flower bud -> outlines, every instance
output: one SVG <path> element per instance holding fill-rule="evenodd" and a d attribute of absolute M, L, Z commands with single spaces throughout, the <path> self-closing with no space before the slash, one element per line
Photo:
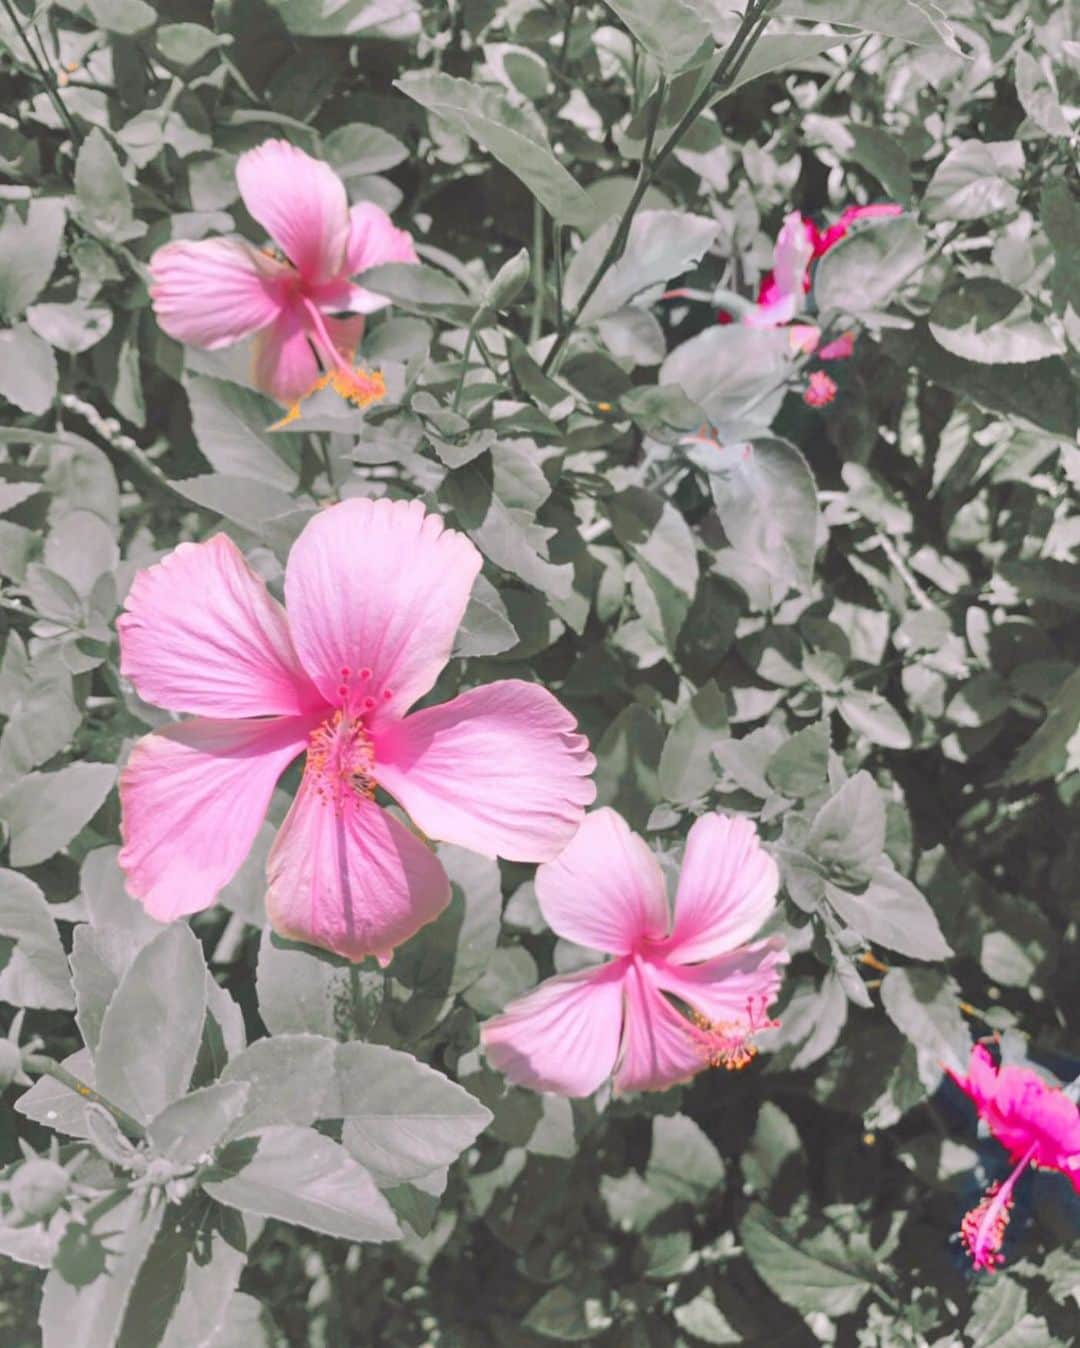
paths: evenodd
<path fill-rule="evenodd" d="M 523 248 L 503 265 L 493 279 L 485 297 L 485 303 L 496 310 L 503 308 L 511 302 L 523 288 L 528 281 L 530 270 L 530 260 L 528 250 Z"/>
<path fill-rule="evenodd" d="M 36 1220 L 45 1220 L 52 1216 L 63 1203 L 68 1193 L 70 1178 L 66 1170 L 56 1162 L 41 1158 L 34 1158 L 26 1162 L 17 1170 L 10 1183 L 9 1193 L 13 1203 L 23 1216 Z"/>

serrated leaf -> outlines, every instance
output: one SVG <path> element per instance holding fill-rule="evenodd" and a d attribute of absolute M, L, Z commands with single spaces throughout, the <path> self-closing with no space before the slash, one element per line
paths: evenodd
<path fill-rule="evenodd" d="M 333 1040 L 312 1034 L 280 1034 L 268 1039 L 257 1040 L 231 1059 L 220 1079 L 224 1083 L 244 1082 L 250 1087 L 243 1109 L 230 1127 L 230 1138 L 239 1138 L 271 1125 L 285 1124 L 306 1125 L 326 1115 L 322 1112 L 324 1099 L 333 1071 L 335 1045 Z"/>
<path fill-rule="evenodd" d="M 248 1082 L 239 1080 L 218 1082 L 196 1090 L 165 1107 L 148 1125 L 148 1137 L 159 1154 L 180 1165 L 193 1165 L 222 1142 L 243 1111 L 251 1088 Z"/>
<path fill-rule="evenodd" d="M 738 1228 L 743 1247 L 756 1272 L 780 1300 L 802 1312 L 820 1312 L 832 1317 L 850 1314 L 857 1309 L 873 1285 L 865 1270 L 853 1264 L 840 1239 L 829 1230 L 808 1238 L 800 1234 L 793 1223 L 779 1218 L 760 1205 L 754 1204 Z"/>

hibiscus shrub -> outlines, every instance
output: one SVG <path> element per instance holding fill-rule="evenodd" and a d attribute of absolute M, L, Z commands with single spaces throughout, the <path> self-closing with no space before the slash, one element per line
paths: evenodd
<path fill-rule="evenodd" d="M 0 0 L 0 587 L 0 1129 L 0 1337 L 14 1348 L 540 1347 L 555 1342 L 658 1348 L 729 1344 L 1041 1348 L 1074 1343 L 1080 1292 L 1080 1014 L 1076 994 L 1080 781 L 1080 450 L 1076 445 L 1080 340 L 1080 34 L 1068 5 L 1028 0 Z"/>

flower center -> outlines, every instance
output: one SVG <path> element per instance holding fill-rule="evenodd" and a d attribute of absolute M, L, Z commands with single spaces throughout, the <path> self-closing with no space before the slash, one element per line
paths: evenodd
<path fill-rule="evenodd" d="M 961 1224 L 960 1238 L 976 1270 L 995 1271 L 1005 1260 L 1001 1252 L 1013 1205 L 1012 1193 L 1019 1178 L 1026 1167 L 1032 1163 L 1037 1144 L 1033 1144 L 1004 1182 L 992 1184 L 978 1204 L 964 1216 Z"/>
<path fill-rule="evenodd" d="M 688 1023 L 688 1031 L 700 1050 L 708 1067 L 729 1070 L 740 1070 L 748 1065 L 757 1054 L 758 1048 L 752 1041 L 753 1036 L 763 1030 L 777 1028 L 781 1022 L 766 1017 L 767 1001 L 763 998 L 750 998 L 747 1004 L 745 1017 L 731 1021 L 713 1022 L 698 1011 L 692 1011 Z"/>
<path fill-rule="evenodd" d="M 375 792 L 374 757 L 372 742 L 361 721 L 353 718 L 346 711 L 338 710 L 309 735 L 305 777 L 309 777 L 318 796 L 340 814 L 361 799 L 372 800 Z"/>

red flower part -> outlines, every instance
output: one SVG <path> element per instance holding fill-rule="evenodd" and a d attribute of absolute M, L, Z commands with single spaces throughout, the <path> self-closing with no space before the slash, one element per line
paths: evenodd
<path fill-rule="evenodd" d="M 818 370 L 810 374 L 807 387 L 803 394 L 804 403 L 812 407 L 823 407 L 834 401 L 837 391 L 837 383 L 824 371 Z"/>
<path fill-rule="evenodd" d="M 845 237 L 856 222 L 862 219 L 890 217 L 902 214 L 903 208 L 897 203 L 878 203 L 865 206 L 848 207 L 842 213 L 838 220 L 821 232 L 815 231 L 814 251 L 813 255 L 815 259 L 821 257 Z"/>

